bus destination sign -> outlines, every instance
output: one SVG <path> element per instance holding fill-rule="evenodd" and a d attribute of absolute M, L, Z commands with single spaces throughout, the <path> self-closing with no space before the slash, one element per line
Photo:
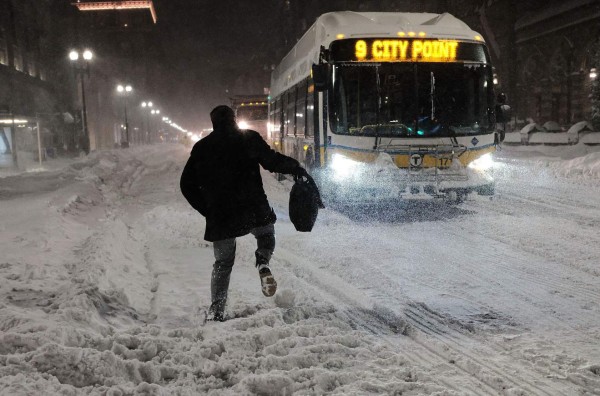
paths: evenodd
<path fill-rule="evenodd" d="M 429 39 L 348 39 L 333 42 L 331 48 L 332 57 L 334 61 L 375 62 L 458 62 L 469 61 L 486 63 L 486 56 L 481 44 L 462 42 L 455 40 Z"/>

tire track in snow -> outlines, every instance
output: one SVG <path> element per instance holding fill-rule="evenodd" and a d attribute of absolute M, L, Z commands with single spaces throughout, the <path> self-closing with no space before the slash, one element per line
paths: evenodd
<path fill-rule="evenodd" d="M 462 346 L 472 343 L 472 338 L 465 337 L 463 333 L 454 329 L 458 324 L 459 330 L 466 330 L 460 321 L 440 314 L 426 306 L 425 304 L 421 304 L 404 297 L 407 300 L 405 309 L 403 313 L 409 319 L 408 323 L 416 329 L 429 336 L 441 341 L 452 350 L 456 351 L 470 359 L 477 364 L 491 371 L 504 380 L 511 378 L 515 374 L 506 374 L 496 369 L 493 363 L 489 364 L 481 360 L 485 357 L 477 357 Z M 534 379 L 529 379 L 521 377 L 519 382 L 509 380 L 506 382 L 515 384 L 537 394 L 557 394 L 554 389 L 547 391 L 538 387 L 533 383 Z M 378 274 L 374 277 L 380 279 L 380 283 L 387 282 L 386 290 L 399 290 L 401 286 L 400 282 L 395 282 L 390 276 L 374 267 L 370 271 L 379 270 Z M 497 355 L 501 355 L 506 350 L 497 348 L 491 345 L 484 346 L 493 350 Z M 465 271 L 474 282 L 478 278 L 474 275 L 475 271 Z M 393 301 L 393 296 L 387 296 L 388 304 L 397 304 L 399 301 Z M 426 340 L 421 345 L 426 348 L 430 348 Z M 473 304 L 480 305 L 478 302 L 469 300 Z M 507 368 L 514 362 L 507 362 Z M 433 353 L 440 354 L 437 350 L 432 350 Z M 497 287 L 502 285 L 498 282 L 495 282 Z M 471 371 L 467 371 L 474 375 Z"/>
<path fill-rule="evenodd" d="M 477 272 L 477 268 L 470 267 L 469 271 L 465 271 L 464 276 L 474 280 L 481 280 L 483 276 L 488 283 L 492 283 L 497 287 L 512 293 L 516 293 L 533 301 L 544 301 L 547 296 L 543 293 L 547 291 L 559 291 L 566 295 L 578 296 L 583 300 L 600 301 L 600 293 L 592 289 L 579 284 L 574 289 L 560 280 L 561 274 L 545 265 L 543 274 L 530 272 L 527 268 L 540 268 L 544 265 L 531 265 L 532 261 L 539 261 L 538 257 L 532 257 L 533 260 L 518 266 L 512 261 L 513 265 L 505 264 L 508 250 L 516 247 L 504 241 L 495 239 L 484 233 L 478 233 L 474 230 L 465 228 L 461 233 L 452 232 L 455 239 L 468 238 L 475 233 L 491 241 L 487 246 L 498 246 L 497 241 L 507 248 L 495 254 L 488 254 L 488 252 L 472 252 L 477 261 L 484 262 L 491 257 L 496 266 L 502 269 L 499 273 L 506 282 L 501 282 L 495 277 L 487 277 L 487 272 L 483 271 Z M 555 322 L 558 326 L 566 324 L 557 318 Z M 535 285 L 543 287 L 524 287 L 524 285 Z M 535 256 L 532 252 L 527 252 L 528 255 Z M 515 285 L 521 283 L 525 284 L 521 287 Z M 468 245 L 471 241 L 467 240 L 464 244 Z M 509 282 L 512 278 L 513 282 Z"/>
<path fill-rule="evenodd" d="M 586 284 L 579 284 L 576 289 L 570 288 L 563 282 L 554 279 L 560 279 L 560 273 L 556 270 L 546 267 L 544 270 L 544 277 L 534 276 L 530 272 L 522 270 L 517 270 L 512 266 L 504 264 L 505 259 L 501 257 L 497 265 L 505 270 L 513 271 L 523 278 L 534 284 L 545 286 L 550 286 L 565 293 L 574 293 L 579 296 L 584 297 L 592 301 L 600 301 L 600 291 L 596 288 L 592 287 L 587 279 L 581 279 L 581 282 L 586 282 Z M 491 241 L 500 243 L 525 252 L 530 255 L 539 257 L 539 249 L 529 248 L 523 245 L 521 240 L 508 237 L 503 238 L 493 233 L 486 233 L 476 229 L 460 226 L 466 231 L 471 234 L 475 233 L 489 239 Z M 571 250 L 580 251 L 584 251 L 589 250 L 591 246 L 600 246 L 600 236 L 582 231 L 585 237 L 578 240 L 569 240 L 569 246 L 576 245 Z M 589 278 L 590 274 L 589 270 L 575 265 L 567 264 L 570 269 L 574 269 L 583 274 L 585 278 Z M 499 211 L 497 206 L 485 204 L 483 208 L 473 207 L 479 211 Z M 565 265 L 565 261 L 554 257 L 544 257 L 544 259 L 552 261 L 559 265 Z M 565 216 L 565 217 L 572 221 L 572 216 Z M 552 234 L 548 234 L 548 238 L 553 237 Z M 600 256 L 600 251 L 598 251 L 596 256 Z M 457 235 L 458 238 L 463 235 Z M 546 243 L 550 244 L 551 240 Z"/>
<path fill-rule="evenodd" d="M 470 360 L 463 366 L 457 362 L 453 365 L 469 378 L 474 377 L 477 381 L 472 390 L 483 386 L 487 394 L 495 394 L 499 391 L 497 382 L 492 377 L 496 377 L 502 380 L 505 384 L 515 386 L 536 394 L 556 395 L 555 390 L 549 391 L 544 388 L 552 388 L 551 384 L 545 384 L 543 388 L 535 384 L 532 376 L 525 378 L 514 373 L 505 373 L 495 367 L 494 363 L 485 362 L 483 357 L 476 356 L 465 349 L 462 344 L 471 344 L 473 340 L 465 337 L 460 333 L 449 327 L 441 317 L 432 311 L 421 307 L 417 303 L 407 300 L 407 307 L 404 311 L 409 327 L 402 333 L 410 333 L 410 328 L 416 329 L 441 343 L 447 348 Z M 389 323 L 380 319 L 378 325 L 372 322 L 378 319 L 376 314 L 367 309 L 367 313 L 357 314 L 356 307 L 364 309 L 364 300 L 359 297 L 352 298 L 347 294 L 334 287 L 332 282 L 323 282 L 322 278 L 334 277 L 331 275 L 308 273 L 307 268 L 311 267 L 309 263 L 297 257 L 289 250 L 279 247 L 273 260 L 282 262 L 298 277 L 304 279 L 310 286 L 319 285 L 318 290 L 329 295 L 331 301 L 337 303 L 343 302 L 347 307 L 342 313 L 361 328 L 375 335 L 386 335 L 385 341 L 392 343 L 393 337 L 388 337 L 399 333 L 390 328 Z M 419 336 L 409 337 L 428 353 L 427 358 L 420 354 L 410 356 L 411 360 L 429 366 L 448 364 L 449 359 L 437 349 L 432 347 L 429 339 L 421 340 Z M 450 384 L 444 384 L 458 391 L 464 391 L 464 383 L 460 389 Z M 474 363 L 478 367 L 474 369 L 465 366 Z M 525 367 L 521 367 L 521 373 L 526 372 Z M 296 268 L 291 262 L 299 264 Z"/>
<path fill-rule="evenodd" d="M 502 271 L 496 272 L 480 269 L 476 267 L 462 268 L 469 264 L 462 264 L 461 269 L 467 284 L 476 284 L 484 280 L 486 284 L 492 285 L 492 290 L 506 290 L 506 295 L 517 295 L 519 301 L 524 301 L 537 309 L 541 308 L 548 310 L 548 307 L 535 302 L 545 302 L 547 296 L 542 289 L 535 287 L 527 287 L 528 281 L 521 275 L 521 271 L 514 271 L 514 268 L 507 265 L 502 266 Z M 446 336 L 448 332 L 440 331 L 436 323 L 441 323 L 453 330 L 456 324 L 463 326 L 460 321 L 443 316 L 423 305 L 415 305 L 406 314 L 418 323 L 424 326 L 420 328 L 423 332 L 436 336 Z M 501 252 L 485 251 L 473 252 L 471 263 L 502 262 L 506 255 Z M 566 328 L 587 337 L 591 335 L 571 325 L 563 319 L 549 315 L 544 315 L 551 328 Z M 392 284 L 386 285 L 387 290 L 400 289 L 401 284 L 392 280 L 392 275 L 381 271 L 375 276 L 382 279 L 387 277 Z M 461 233 L 454 235 L 449 235 L 451 239 L 458 240 L 469 237 L 470 233 Z M 505 353 L 506 349 L 492 345 L 488 345 L 499 354 Z M 557 377 L 561 377 L 565 374 L 549 367 L 548 371 L 553 371 Z M 431 286 L 416 279 L 410 282 L 419 283 L 427 287 Z M 489 274 L 501 274 L 502 278 L 489 277 Z M 456 246 L 468 246 L 470 241 L 460 243 Z M 478 301 L 466 300 L 475 304 L 480 305 Z M 451 340 L 459 337 L 455 332 Z M 571 381 L 575 385 L 579 385 L 576 381 Z M 467 344 L 460 341 L 459 345 Z M 374 266 L 371 271 L 378 269 Z M 534 316 L 537 311 L 530 313 Z M 544 282 L 538 281 L 543 286 Z M 390 298 L 390 304 L 394 303 Z M 459 330 L 470 330 L 465 328 Z M 451 252 L 447 252 L 451 257 Z M 496 261 L 492 257 L 497 257 Z M 511 276 L 512 272 L 516 275 Z"/>
<path fill-rule="evenodd" d="M 291 252 L 278 246 L 277 252 L 272 261 L 277 264 L 284 263 L 283 267 L 291 271 L 299 279 L 305 282 L 308 288 L 317 289 L 316 293 L 329 296 L 329 301 L 339 307 L 341 301 L 345 305 L 344 309 L 338 311 L 355 327 L 378 337 L 383 335 L 387 337 L 378 339 L 398 347 L 399 353 L 409 361 L 425 367 L 431 367 L 448 364 L 448 360 L 428 348 L 424 348 L 420 351 L 413 351 L 414 344 L 410 349 L 404 349 L 400 341 L 392 342 L 390 337 L 410 331 L 402 319 L 398 317 L 382 320 L 382 315 L 364 306 L 364 301 L 359 298 L 352 298 L 345 292 L 340 290 L 327 282 L 322 281 L 324 277 L 334 277 L 328 274 L 318 276 L 308 270 L 306 265 L 294 266 L 292 262 L 298 262 Z M 459 387 L 441 378 L 435 378 L 439 383 L 448 388 L 460 392 L 468 389 L 474 394 L 488 394 L 495 393 L 494 389 L 485 383 L 481 383 L 477 378 L 474 384 L 463 384 Z M 463 370 L 462 367 L 456 367 L 467 377 L 461 377 L 461 382 L 473 382 L 472 373 Z M 487 393 L 481 393 L 481 386 L 487 389 Z"/>

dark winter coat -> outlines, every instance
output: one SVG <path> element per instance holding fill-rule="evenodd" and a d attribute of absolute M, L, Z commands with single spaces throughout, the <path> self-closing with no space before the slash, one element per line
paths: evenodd
<path fill-rule="evenodd" d="M 246 235 L 254 228 L 274 223 L 276 219 L 275 214 L 270 206 L 263 188 L 259 165 L 269 171 L 287 174 L 293 174 L 300 168 L 297 160 L 273 151 L 257 132 L 250 130 L 240 130 L 234 127 L 228 127 L 215 130 L 195 144 L 181 177 L 180 185 L 181 191 L 192 207 L 206 217 L 206 227 L 204 239 L 208 241 L 216 241 Z"/>

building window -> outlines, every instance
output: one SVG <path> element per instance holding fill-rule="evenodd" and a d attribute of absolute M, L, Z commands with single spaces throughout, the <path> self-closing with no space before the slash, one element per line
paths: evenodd
<path fill-rule="evenodd" d="M 521 69 L 520 78 L 521 95 L 517 99 L 521 119 L 527 119 L 531 118 L 540 123 L 543 113 L 543 105 L 544 101 L 541 93 L 542 79 L 548 75 L 546 62 L 543 58 L 535 54 L 526 59 Z"/>
<path fill-rule="evenodd" d="M 0 26 L 0 64 L 7 65 L 8 65 L 8 53 L 7 48 L 6 37 L 4 29 Z"/>
<path fill-rule="evenodd" d="M 8 59 L 6 43 L 4 39 L 0 37 L 0 64 L 7 65 L 8 65 Z"/>
<path fill-rule="evenodd" d="M 19 71 L 23 71 L 23 58 L 21 50 L 16 44 L 13 48 L 14 56 L 14 68 Z"/>
<path fill-rule="evenodd" d="M 34 57 L 32 53 L 29 53 L 27 59 L 28 57 L 28 72 L 31 77 L 35 77 L 37 76 L 37 72 L 36 63 L 34 59 Z"/>
<path fill-rule="evenodd" d="M 559 123 L 561 123 L 563 120 L 561 116 L 562 102 L 561 98 L 563 97 L 563 94 L 559 93 L 553 93 L 552 95 L 551 108 L 551 121 L 555 121 Z"/>

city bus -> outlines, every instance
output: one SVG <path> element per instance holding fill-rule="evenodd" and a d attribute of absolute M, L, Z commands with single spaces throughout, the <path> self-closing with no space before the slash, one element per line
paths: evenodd
<path fill-rule="evenodd" d="M 345 11 L 322 14 L 272 72 L 270 88 L 268 138 L 273 148 L 300 161 L 318 181 L 325 199 L 358 202 L 387 199 L 439 199 L 462 200 L 470 193 L 493 194 L 494 182 L 489 171 L 492 154 L 501 140 L 496 129 L 496 102 L 492 67 L 484 38 L 451 14 L 350 12 Z"/>
<path fill-rule="evenodd" d="M 268 95 L 236 95 L 230 98 L 232 108 L 235 112 L 238 125 L 241 129 L 250 129 L 259 132 L 264 140 L 268 139 L 267 133 L 268 117 Z"/>

